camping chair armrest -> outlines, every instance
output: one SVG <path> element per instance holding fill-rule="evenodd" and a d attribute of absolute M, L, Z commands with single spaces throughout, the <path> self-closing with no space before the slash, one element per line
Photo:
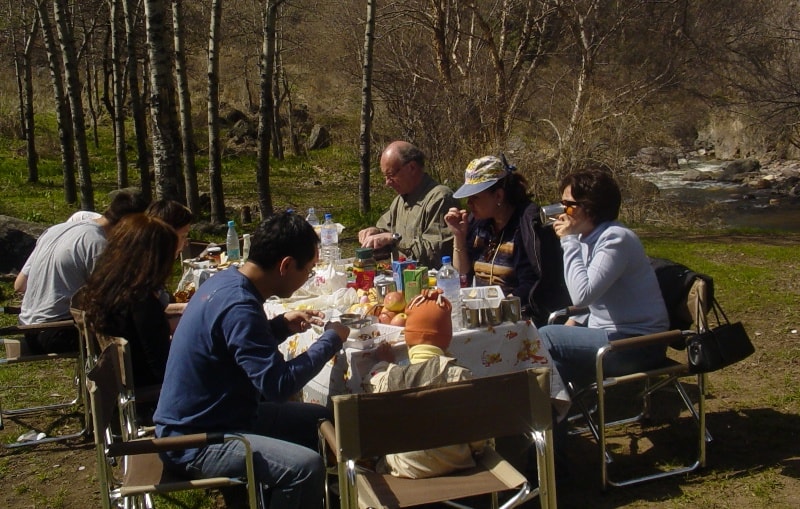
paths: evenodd
<path fill-rule="evenodd" d="M 638 336 L 616 340 L 610 342 L 611 349 L 616 350 L 625 350 L 633 348 L 640 348 L 659 344 L 669 345 L 687 335 L 691 334 L 691 331 L 682 331 L 677 329 L 669 331 L 641 336 Z"/>
<path fill-rule="evenodd" d="M 243 436 L 236 434 L 208 433 L 196 433 L 198 434 L 183 435 L 159 438 L 139 439 L 122 442 L 116 442 L 110 445 L 108 449 L 108 454 L 112 456 L 118 456 L 146 454 L 203 447 L 208 445 L 221 443 L 227 440 L 233 439 L 246 441 Z"/>
<path fill-rule="evenodd" d="M 588 308 L 586 307 L 570 306 L 565 308 L 559 309 L 551 312 L 548 318 L 548 324 L 560 324 L 565 322 L 569 318 L 573 316 L 584 314 L 588 312 Z"/>
<path fill-rule="evenodd" d="M 55 329 L 70 329 L 75 327 L 75 321 L 71 320 L 64 320 L 26 325 L 20 324 L 8 326 L 0 328 L 0 335 L 15 335 L 24 334 L 28 332 L 39 332 L 39 331 Z"/>

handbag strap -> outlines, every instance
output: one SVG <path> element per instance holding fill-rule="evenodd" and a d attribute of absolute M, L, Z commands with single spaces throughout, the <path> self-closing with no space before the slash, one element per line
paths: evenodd
<path fill-rule="evenodd" d="M 723 321 L 720 318 L 720 314 L 724 320 L 724 325 L 725 324 L 731 324 L 726 314 L 717 300 L 714 296 L 712 303 L 712 309 L 716 320 L 718 325 L 722 325 Z"/>

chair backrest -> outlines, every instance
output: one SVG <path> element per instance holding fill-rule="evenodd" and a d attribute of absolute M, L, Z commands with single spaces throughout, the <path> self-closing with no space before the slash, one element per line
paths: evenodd
<path fill-rule="evenodd" d="M 707 316 L 714 298 L 714 289 L 713 280 L 710 276 L 696 272 L 681 264 L 670 260 L 658 258 L 650 258 L 653 267 L 669 314 L 670 324 L 670 329 L 686 330 L 691 329 L 693 325 L 699 330 L 707 329 Z"/>
<path fill-rule="evenodd" d="M 87 388 L 89 392 L 93 412 L 93 423 L 99 435 L 108 428 L 114 415 L 114 409 L 118 404 L 120 396 L 124 391 L 122 380 L 124 350 L 127 346 L 127 341 L 121 337 L 116 339 L 103 350 L 92 369 L 87 373 Z M 95 441 L 104 439 L 96 436 Z"/>
<path fill-rule="evenodd" d="M 344 458 L 363 458 L 408 451 L 434 448 L 442 446 L 546 430 L 552 428 L 552 416 L 550 404 L 550 370 L 546 368 L 533 368 L 528 370 L 452 383 L 444 386 L 409 389 L 380 393 L 333 396 L 333 401 L 338 445 Z"/>

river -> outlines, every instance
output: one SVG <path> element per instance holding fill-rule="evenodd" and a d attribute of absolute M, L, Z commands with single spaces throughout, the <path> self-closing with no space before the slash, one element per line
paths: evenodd
<path fill-rule="evenodd" d="M 787 196 L 775 196 L 766 190 L 756 191 L 742 185 L 713 181 L 693 182 L 683 181 L 682 177 L 690 168 L 705 172 L 717 171 L 722 162 L 706 161 L 682 161 L 678 169 L 658 172 L 636 174 L 636 176 L 652 183 L 657 186 L 663 196 L 672 198 L 689 206 L 701 206 L 715 203 L 722 212 L 719 217 L 725 226 L 764 229 L 800 233 L 800 199 Z M 778 198 L 778 204 L 770 203 L 770 198 Z"/>

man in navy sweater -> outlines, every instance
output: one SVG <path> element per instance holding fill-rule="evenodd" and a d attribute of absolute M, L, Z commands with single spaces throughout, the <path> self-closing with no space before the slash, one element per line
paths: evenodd
<path fill-rule="evenodd" d="M 331 417 L 329 410 L 321 405 L 286 401 L 315 376 L 340 348 L 350 330 L 337 322 L 329 322 L 320 338 L 304 353 L 287 362 L 278 349 L 279 344 L 293 334 L 307 330 L 312 324 L 323 325 L 323 313 L 313 310 L 291 311 L 268 321 L 262 303 L 271 296 L 289 297 L 311 276 L 318 257 L 318 238 L 312 226 L 297 214 L 285 213 L 274 215 L 262 222 L 252 236 L 250 256 L 243 266 L 226 269 L 205 282 L 191 299 L 174 334 L 155 418 L 157 436 L 175 436 L 201 432 L 238 432 L 246 435 L 253 449 L 256 476 L 261 484 L 270 488 L 270 508 L 319 508 L 323 497 L 325 469 L 322 460 L 316 451 L 318 419 Z M 245 463 L 242 443 L 232 442 L 164 454 L 166 467 L 193 477 L 244 475 Z"/>

